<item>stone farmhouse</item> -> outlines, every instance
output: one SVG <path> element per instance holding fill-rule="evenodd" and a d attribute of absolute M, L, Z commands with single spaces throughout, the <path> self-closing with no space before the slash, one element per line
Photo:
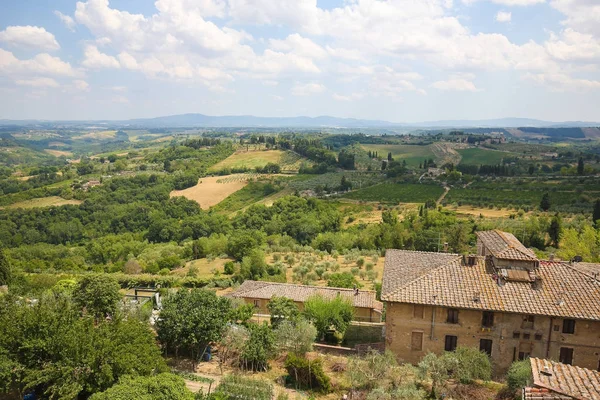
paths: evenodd
<path fill-rule="evenodd" d="M 386 304 L 386 347 L 392 351 L 404 362 L 417 363 L 429 352 L 440 353 L 453 350 L 458 346 L 476 347 L 490 355 L 496 374 L 504 373 L 513 361 L 530 357 L 550 359 L 594 370 L 600 370 L 600 265 L 538 260 L 534 253 L 521 244 L 512 234 L 498 231 L 478 233 L 478 254 L 467 256 L 456 254 L 387 250 L 382 285 L 382 299 Z"/>
<path fill-rule="evenodd" d="M 536 358 L 530 358 L 532 373 L 532 384 L 528 387 L 523 388 L 522 397 L 523 400 L 600 400 L 600 372 L 594 371 L 587 369 Z"/>
<path fill-rule="evenodd" d="M 374 291 L 369 291 L 354 289 L 309 286 L 303 285 L 279 283 L 247 280 L 235 291 L 228 296 L 242 299 L 247 303 L 253 304 L 256 309 L 256 314 L 269 314 L 267 306 L 272 297 L 286 297 L 291 299 L 296 303 L 300 310 L 303 310 L 304 302 L 313 295 L 321 295 L 325 298 L 333 298 L 340 296 L 350 300 L 354 307 L 354 320 L 365 322 L 381 322 L 383 306 L 383 303 L 376 300 L 376 295 Z"/>

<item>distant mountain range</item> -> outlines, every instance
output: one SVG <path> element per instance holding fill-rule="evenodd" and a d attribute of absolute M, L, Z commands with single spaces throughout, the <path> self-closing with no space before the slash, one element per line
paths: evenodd
<path fill-rule="evenodd" d="M 489 128 L 546 127 L 599 127 L 600 123 L 579 121 L 555 122 L 523 118 L 508 118 L 477 120 L 448 120 L 411 123 L 395 123 L 387 121 L 346 118 L 340 118 L 328 116 L 310 117 L 301 116 L 295 117 L 260 117 L 248 115 L 236 116 L 211 116 L 193 113 L 152 118 L 123 120 L 58 121 L 40 120 L 0 120 L 0 125 L 26 126 L 51 124 L 56 125 L 95 125 L 125 127 L 165 128 L 192 127 L 223 128 L 251 127 L 256 128 L 396 128 Z"/>

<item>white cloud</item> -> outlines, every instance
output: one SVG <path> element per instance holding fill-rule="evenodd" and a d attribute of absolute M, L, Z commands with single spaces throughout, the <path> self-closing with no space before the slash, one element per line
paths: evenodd
<path fill-rule="evenodd" d="M 39 77 L 40 78 L 22 79 L 18 80 L 15 82 L 17 85 L 34 87 L 37 88 L 41 88 L 58 87 L 59 85 L 57 81 L 53 79 L 49 78 Z"/>
<path fill-rule="evenodd" d="M 550 88 L 551 90 L 559 92 L 583 92 L 591 90 L 600 90 L 600 81 L 587 79 L 575 78 L 563 73 L 549 73 L 531 74 L 532 73 L 525 75 L 525 79 L 527 79 Z"/>
<path fill-rule="evenodd" d="M 45 50 L 46 51 L 51 51 L 60 49 L 60 46 L 52 33 L 46 31 L 44 27 L 30 26 L 8 26 L 4 31 L 0 31 L 0 42 L 4 42 L 15 47 L 21 47 Z"/>
<path fill-rule="evenodd" d="M 61 21 L 70 31 L 75 31 L 76 23 L 72 17 L 68 15 L 66 15 L 59 11 L 55 10 L 54 13 Z"/>
<path fill-rule="evenodd" d="M 323 58 L 327 56 L 327 52 L 320 46 L 315 43 L 311 40 L 296 33 L 288 36 L 284 40 L 270 39 L 269 43 L 272 50 L 291 53 L 310 58 Z"/>
<path fill-rule="evenodd" d="M 291 93 L 295 96 L 307 96 L 322 93 L 326 88 L 322 84 L 318 83 L 296 83 L 292 88 Z"/>
<path fill-rule="evenodd" d="M 96 69 L 111 68 L 120 68 L 120 65 L 116 58 L 105 54 L 100 52 L 96 46 L 92 45 L 87 45 L 84 51 L 85 58 L 82 63 L 82 65 L 88 68 Z"/>
<path fill-rule="evenodd" d="M 512 13 L 511 12 L 499 11 L 498 12 L 495 17 L 495 20 L 499 22 L 511 22 L 512 17 Z"/>
<path fill-rule="evenodd" d="M 600 3 L 595 0 L 551 0 L 549 4 L 567 17 L 562 23 L 568 27 L 575 29 L 579 32 L 593 34 L 598 38 L 600 35 L 600 8 Z"/>
<path fill-rule="evenodd" d="M 545 0 L 489 0 L 493 3 L 506 6 L 528 6 L 545 3 L 547 1 Z M 481 0 L 462 0 L 463 3 L 467 4 L 471 4 Z"/>
<path fill-rule="evenodd" d="M 348 95 L 344 95 L 336 93 L 332 94 L 332 98 L 338 101 L 346 101 L 348 102 L 357 100 L 361 99 L 365 96 L 364 95 L 360 93 L 352 93 Z"/>
<path fill-rule="evenodd" d="M 281 96 L 277 95 L 270 95 L 271 98 L 277 101 L 282 101 L 285 99 Z"/>
<path fill-rule="evenodd" d="M 39 75 L 62 76 L 76 76 L 80 73 L 72 68 L 70 64 L 61 60 L 60 58 L 52 56 L 46 53 L 37 54 L 33 59 L 23 60 L 19 60 L 10 52 L 0 48 L 0 73 L 11 76 L 32 74 Z"/>
<path fill-rule="evenodd" d="M 550 39 L 546 42 L 545 47 L 549 54 L 554 58 L 561 61 L 571 61 L 592 62 L 600 60 L 600 39 L 590 34 L 586 34 L 578 32 L 568 27 L 559 35 L 552 33 Z"/>
<path fill-rule="evenodd" d="M 431 84 L 431 88 L 432 87 L 439 90 L 448 91 L 467 91 L 474 92 L 479 91 L 473 82 L 470 80 L 458 77 L 451 77 L 450 79 L 443 81 L 438 81 Z"/>

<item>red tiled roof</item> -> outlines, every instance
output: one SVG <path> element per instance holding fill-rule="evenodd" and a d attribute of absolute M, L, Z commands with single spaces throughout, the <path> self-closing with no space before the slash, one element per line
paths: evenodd
<path fill-rule="evenodd" d="M 534 252 L 527 248 L 513 235 L 509 233 L 497 230 L 487 231 L 477 232 L 477 236 L 483 243 L 487 249 L 491 252 L 494 257 L 501 259 L 505 259 L 531 261 L 538 261 L 537 257 Z"/>
<path fill-rule="evenodd" d="M 530 358 L 533 378 L 533 385 L 539 390 L 545 391 L 555 397 L 542 397 L 542 399 L 565 399 L 600 400 L 600 372 L 594 371 L 579 367 L 536 358 Z M 539 398 L 541 397 L 526 397 L 527 400 Z"/>
<path fill-rule="evenodd" d="M 352 289 L 324 287 L 257 281 L 247 280 L 236 290 L 230 294 L 232 297 L 260 299 L 270 299 L 274 296 L 286 297 L 291 299 L 296 302 L 304 302 L 310 297 L 314 295 L 319 294 L 326 298 L 334 298 L 339 295 L 350 300 L 355 307 L 368 308 L 380 311 L 383 309 L 383 303 L 376 300 L 374 291 L 358 290 L 358 293 Z"/>
<path fill-rule="evenodd" d="M 443 306 L 457 308 L 485 310 L 592 320 L 600 320 L 600 283 L 589 275 L 574 268 L 568 263 L 542 261 L 535 273 L 537 283 L 517 281 L 498 281 L 494 269 L 487 265 L 483 257 L 476 257 L 476 262 L 474 266 L 463 265 L 462 256 L 456 254 L 428 253 L 399 250 L 387 250 L 383 277 L 382 296 L 383 301 Z"/>

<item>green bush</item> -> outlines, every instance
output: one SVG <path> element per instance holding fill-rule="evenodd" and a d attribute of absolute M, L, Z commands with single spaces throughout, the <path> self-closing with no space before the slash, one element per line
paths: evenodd
<path fill-rule="evenodd" d="M 313 360 L 309 360 L 305 357 L 290 353 L 286 358 L 285 363 L 285 367 L 292 381 L 295 385 L 298 388 L 314 390 L 318 390 L 324 393 L 331 391 L 331 384 L 330 379 L 323 370 L 322 361 L 320 358 Z"/>
<path fill-rule="evenodd" d="M 517 390 L 521 388 L 530 384 L 532 376 L 531 364 L 529 359 L 513 362 L 507 373 L 507 381 L 508 387 L 512 390 Z"/>
<path fill-rule="evenodd" d="M 224 274 L 229 275 L 230 275 L 234 274 L 235 270 L 235 264 L 231 261 L 229 261 L 224 264 Z"/>
<path fill-rule="evenodd" d="M 163 373 L 155 376 L 147 377 L 135 377 L 128 376 L 124 377 L 115 385 L 103 392 L 97 393 L 90 397 L 90 400 L 109 400 L 150 399 L 167 399 L 190 400 L 194 400 L 194 394 L 186 388 L 184 379 L 175 375 L 167 373 Z"/>
<path fill-rule="evenodd" d="M 477 379 L 486 380 L 491 380 L 491 363 L 487 354 L 478 350 L 477 348 L 469 347 L 459 347 L 453 352 L 447 352 L 442 356 L 453 378 L 458 380 L 462 383 L 468 384 Z"/>

